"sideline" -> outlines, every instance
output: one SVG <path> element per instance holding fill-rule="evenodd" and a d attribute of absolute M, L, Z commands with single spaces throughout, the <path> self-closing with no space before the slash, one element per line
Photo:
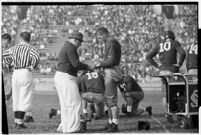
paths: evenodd
<path fill-rule="evenodd" d="M 156 117 L 152 116 L 150 117 L 155 121 L 160 125 L 161 125 L 163 129 L 164 129 L 166 133 L 170 133 L 170 132 L 166 127 L 166 126 L 159 121 Z"/>

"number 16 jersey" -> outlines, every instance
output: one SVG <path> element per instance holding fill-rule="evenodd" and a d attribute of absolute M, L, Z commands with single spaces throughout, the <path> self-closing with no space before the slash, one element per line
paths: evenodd
<path fill-rule="evenodd" d="M 84 92 L 102 93 L 104 93 L 105 88 L 104 87 L 104 78 L 102 74 L 98 72 L 92 72 L 84 74 L 81 78 L 81 91 Z"/>

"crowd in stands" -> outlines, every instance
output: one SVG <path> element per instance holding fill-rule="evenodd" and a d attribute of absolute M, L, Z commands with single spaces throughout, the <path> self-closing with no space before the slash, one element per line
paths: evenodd
<path fill-rule="evenodd" d="M 97 39 L 95 37 L 95 30 L 100 26 L 104 26 L 108 28 L 112 35 L 116 37 L 122 46 L 122 57 L 121 62 L 122 70 L 126 73 L 128 73 L 140 81 L 145 81 L 145 79 L 158 73 L 157 69 L 149 65 L 145 58 L 147 52 L 155 45 L 164 39 L 163 33 L 169 24 L 164 14 L 158 15 L 153 13 L 152 6 L 150 5 L 93 5 L 89 6 L 85 5 L 72 5 L 60 6 L 56 5 L 52 6 L 46 5 L 48 6 L 41 6 L 39 11 L 34 14 L 34 7 L 28 9 L 27 16 L 22 23 L 24 30 L 29 30 L 32 34 L 32 39 L 31 43 L 36 46 L 46 46 L 53 43 L 58 39 L 65 38 L 67 34 L 73 31 L 73 29 L 78 29 L 87 37 L 84 45 L 79 49 L 80 59 L 82 61 L 88 61 L 96 59 L 102 59 L 104 50 L 104 45 L 98 43 Z M 177 15 L 171 24 L 174 28 L 174 31 L 177 37 L 177 40 L 181 43 L 184 48 L 192 42 L 192 38 L 197 36 L 197 5 L 185 5 L 180 7 L 182 10 L 182 14 Z M 12 10 L 5 6 L 3 6 L 3 33 L 6 32 L 11 33 L 13 37 L 18 24 L 18 20 Z M 56 56 L 59 55 L 52 52 L 42 52 L 40 53 L 42 61 L 39 68 L 42 73 L 49 73 L 56 69 L 56 65 L 49 68 L 49 61 L 56 61 Z M 44 48 L 39 50 L 46 50 Z"/>
<path fill-rule="evenodd" d="M 2 25 L 1 23 L 2 28 L 0 29 L 2 29 L 2 33 L 9 33 L 14 39 L 17 33 L 17 28 L 19 25 L 19 21 L 18 17 L 16 13 L 17 9 L 17 6 L 2 6 Z"/>

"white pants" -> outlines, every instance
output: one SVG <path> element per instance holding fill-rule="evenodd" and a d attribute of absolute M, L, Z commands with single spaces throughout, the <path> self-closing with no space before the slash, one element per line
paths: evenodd
<path fill-rule="evenodd" d="M 61 121 L 63 133 L 72 132 L 78 131 L 80 126 L 80 116 L 81 104 L 81 100 L 78 87 L 76 83 L 76 77 L 70 75 L 66 73 L 64 73 L 57 71 L 55 74 L 54 80 L 56 89 L 57 89 L 59 97 L 61 109 Z"/>
<path fill-rule="evenodd" d="M 27 69 L 16 69 L 18 70 L 14 70 L 12 77 L 12 88 L 13 94 L 12 92 L 13 104 L 13 111 L 21 111 L 25 112 L 31 109 L 32 105 L 33 95 L 33 85 L 32 72 L 31 72 Z"/>

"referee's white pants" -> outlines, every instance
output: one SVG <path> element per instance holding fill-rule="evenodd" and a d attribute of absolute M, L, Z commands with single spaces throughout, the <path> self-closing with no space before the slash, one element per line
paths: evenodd
<path fill-rule="evenodd" d="M 21 111 L 25 112 L 31 109 L 32 105 L 33 95 L 33 83 L 32 72 L 31 72 L 27 69 L 16 69 L 18 70 L 14 70 L 12 77 L 12 89 L 13 107 L 13 111 Z"/>
<path fill-rule="evenodd" d="M 81 100 L 78 87 L 76 83 L 76 77 L 70 75 L 66 73 L 64 73 L 57 71 L 55 74 L 54 80 L 56 89 L 57 89 L 59 97 L 61 109 L 61 121 L 63 133 L 72 132 L 78 131 L 80 126 L 80 114 L 81 104 Z"/>

